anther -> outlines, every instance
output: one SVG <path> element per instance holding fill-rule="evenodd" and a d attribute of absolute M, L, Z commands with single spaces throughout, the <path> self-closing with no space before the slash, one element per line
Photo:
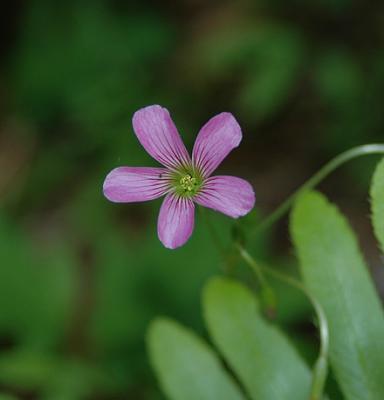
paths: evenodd
<path fill-rule="evenodd" d="M 180 179 L 180 184 L 182 188 L 186 191 L 190 192 L 194 190 L 196 186 L 197 182 L 196 178 L 192 177 L 190 176 L 192 175 L 187 174 Z"/>

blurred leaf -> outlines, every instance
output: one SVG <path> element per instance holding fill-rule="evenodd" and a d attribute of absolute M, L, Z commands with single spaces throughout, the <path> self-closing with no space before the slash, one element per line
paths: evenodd
<path fill-rule="evenodd" d="M 300 75 L 300 69 L 303 63 L 306 53 L 304 38 L 292 29 L 283 25 L 275 25 L 261 24 L 257 28 L 246 26 L 236 27 L 236 29 L 227 29 L 220 32 L 215 31 L 212 38 L 205 38 L 205 42 L 199 48 L 199 59 L 205 68 L 204 72 L 212 75 L 217 79 L 221 79 L 236 76 L 236 82 L 241 82 L 241 87 L 237 96 L 238 107 L 247 115 L 254 118 L 261 119 L 269 117 L 283 105 L 292 94 L 296 83 Z"/>
<path fill-rule="evenodd" d="M 315 0 L 315 2 L 332 12 L 336 15 L 343 15 L 343 13 L 346 13 L 353 3 L 352 0 Z"/>
<path fill-rule="evenodd" d="M 42 398 L 49 400 L 81 400 L 89 397 L 95 394 L 99 395 L 110 392 L 113 387 L 113 383 L 109 377 L 98 367 L 83 361 L 69 358 L 67 358 L 58 364 L 57 368 L 50 381 L 45 383 Z"/>
<path fill-rule="evenodd" d="M 312 192 L 303 195 L 298 199 L 292 214 L 291 228 L 293 240 L 297 251 L 304 280 L 309 289 L 322 305 L 328 319 L 330 331 L 330 355 L 332 366 L 343 392 L 347 399 L 371 400 L 384 398 L 384 352 L 382 351 L 384 334 L 384 322 L 383 311 L 352 231 L 347 222 L 337 209 L 318 193 Z"/>
<path fill-rule="evenodd" d="M 342 48 L 328 48 L 317 59 L 314 69 L 314 77 L 316 88 L 327 112 L 321 137 L 325 145 L 334 151 L 343 150 L 349 146 L 355 146 L 369 139 L 378 127 L 378 113 L 376 105 L 378 100 L 369 84 L 369 79 L 363 68 L 361 61 L 352 53 Z"/>
<path fill-rule="evenodd" d="M 17 400 L 17 398 L 15 396 L 7 394 L 1 393 L 0 394 L 0 400 Z"/>
<path fill-rule="evenodd" d="M 15 350 L 4 352 L 0 355 L 0 384 L 28 391 L 30 390 L 37 391 L 44 394 L 43 398 L 51 400 L 55 399 L 83 399 L 93 393 L 107 393 L 113 386 L 111 381 L 105 373 L 97 367 L 69 357 L 62 359 L 50 353 L 40 352 L 21 348 Z"/>
<path fill-rule="evenodd" d="M 107 2 L 81 2 L 69 1 L 58 6 L 47 0 L 36 0 L 28 3 L 27 11 L 21 27 L 19 50 L 14 59 L 14 84 L 19 104 L 26 115 L 45 123 L 63 115 L 69 117 L 70 121 L 82 127 L 82 132 L 88 136 L 82 141 L 77 141 L 79 146 L 88 148 L 95 144 L 96 140 L 102 143 L 106 134 L 122 126 L 129 127 L 131 114 L 138 102 L 153 95 L 152 79 L 154 63 L 168 51 L 172 38 L 168 24 L 159 15 L 148 13 L 116 13 Z"/>
<path fill-rule="evenodd" d="M 240 107 L 247 115 L 261 119 L 269 117 L 274 113 L 278 111 L 281 106 L 285 104 L 294 91 L 304 59 L 305 53 L 305 49 L 302 37 L 288 29 L 281 27 L 278 29 L 272 29 L 266 30 L 260 39 L 260 42 L 255 49 L 254 57 L 248 61 L 248 67 L 243 80 L 243 86 L 238 96 L 238 102 Z"/>
<path fill-rule="evenodd" d="M 135 384 L 139 375 L 147 368 L 143 355 L 145 348 L 143 332 L 155 315 L 167 314 L 176 319 L 183 320 L 187 314 L 189 324 L 196 328 L 202 328 L 202 322 L 198 312 L 198 304 L 195 299 L 204 281 L 219 268 L 219 256 L 212 247 L 204 221 L 197 221 L 193 236 L 186 245 L 175 251 L 166 250 L 157 237 L 156 224 L 158 211 L 161 201 L 139 205 L 113 205 L 114 211 L 121 211 L 115 215 L 121 225 L 117 226 L 112 219 L 91 234 L 91 224 L 85 232 L 86 238 L 92 238 L 92 244 L 95 250 L 94 288 L 94 311 L 91 316 L 90 331 L 90 346 L 114 376 L 121 386 L 126 388 L 128 384 Z M 228 235 L 230 220 L 216 213 L 211 216 L 221 233 Z"/>
<path fill-rule="evenodd" d="M 232 70 L 247 63 L 249 59 L 253 56 L 254 50 L 259 41 L 259 30 L 252 27 L 243 26 L 236 29 L 229 29 L 221 31 L 214 31 L 212 36 L 204 37 L 197 47 L 195 59 L 201 63 L 205 72 L 216 77 L 220 78 L 224 77 Z"/>
<path fill-rule="evenodd" d="M 260 314 L 257 302 L 251 292 L 242 285 L 234 281 L 222 278 L 214 278 L 205 287 L 203 299 L 204 313 L 208 329 L 216 345 L 247 390 L 252 399 L 275 400 L 308 399 L 311 377 L 310 371 L 286 337 L 274 326 L 264 320 Z"/>
<path fill-rule="evenodd" d="M 134 268 L 141 266 L 137 255 L 131 249 L 131 245 L 125 241 L 122 236 L 110 231 L 104 238 L 94 242 L 99 243 L 96 255 L 95 284 L 95 311 L 92 316 L 91 327 L 91 336 L 95 346 L 109 352 L 119 354 L 125 349 L 133 347 L 144 327 L 147 316 L 143 305 L 137 292 L 140 284 L 141 274 Z"/>
<path fill-rule="evenodd" d="M 343 50 L 337 49 L 329 50 L 324 54 L 320 58 L 316 64 L 315 77 L 317 89 L 324 98 L 334 107 L 343 108 L 347 107 L 357 101 L 362 94 L 364 85 L 364 77 L 357 61 L 352 55 Z"/>
<path fill-rule="evenodd" d="M 71 315 L 74 290 L 74 267 L 71 255 L 65 248 L 57 248 L 51 249 L 47 246 L 43 255 L 38 253 L 28 238 L 9 221 L 0 215 L 0 257 L 2 263 L 0 267 L 0 332 L 26 344 L 45 347 L 57 344 L 65 333 Z"/>
<path fill-rule="evenodd" d="M 384 157 L 377 166 L 372 180 L 371 189 L 371 197 L 372 219 L 375 234 L 381 246 L 382 251 L 384 251 Z"/>
<path fill-rule="evenodd" d="M 53 378 L 57 369 L 57 361 L 50 355 L 22 349 L 3 353 L 0 356 L 0 380 L 1 384 L 25 390 L 33 390 L 44 385 Z"/>
<path fill-rule="evenodd" d="M 213 272 L 218 270 L 219 256 L 212 246 L 204 221 L 197 214 L 196 228 L 190 241 L 180 249 L 172 252 L 164 248 L 157 236 L 156 225 L 160 201 L 140 205 L 113 205 L 115 211 L 125 211 L 126 214 L 115 214 L 122 226 L 117 226 L 109 219 L 103 228 L 94 232 L 95 261 L 96 311 L 93 316 L 92 335 L 101 348 L 115 350 L 120 354 L 122 349 L 118 346 L 137 347 L 137 341 L 141 341 L 141 333 L 150 320 L 154 313 L 171 314 L 176 318 L 187 314 L 190 323 L 199 323 L 200 319 L 197 314 L 195 296 L 202 284 Z M 212 221 L 218 228 L 223 240 L 229 241 L 229 228 L 231 220 L 212 212 Z M 89 227 L 86 234 L 89 238 L 91 234 Z"/>
<path fill-rule="evenodd" d="M 153 322 L 149 329 L 148 340 L 149 351 L 153 366 L 165 392 L 171 400 L 215 400 L 219 399 L 226 400 L 240 400 L 245 399 L 235 383 L 222 366 L 219 359 L 209 347 L 197 336 L 191 331 L 171 320 L 161 318 Z"/>

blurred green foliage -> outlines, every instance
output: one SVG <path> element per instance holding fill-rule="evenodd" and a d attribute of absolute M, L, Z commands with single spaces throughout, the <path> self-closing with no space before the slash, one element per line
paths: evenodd
<path fill-rule="evenodd" d="M 14 1 L 3 11 L 0 84 L 0 393 L 21 398 L 66 399 L 161 399 L 144 351 L 144 334 L 149 321 L 158 314 L 168 314 L 205 335 L 199 313 L 199 292 L 206 278 L 219 271 L 223 264 L 211 245 L 203 219 L 198 214 L 194 238 L 183 248 L 173 253 L 163 248 L 156 237 L 156 219 L 160 201 L 134 205 L 112 205 L 103 198 L 100 187 L 107 172 L 117 165 L 156 165 L 137 142 L 131 127 L 132 113 L 142 106 L 158 103 L 169 108 L 189 148 L 200 126 L 214 114 L 227 109 L 235 114 L 244 130 L 244 144 L 223 164 L 223 172 L 246 177 L 255 185 L 261 209 L 269 210 L 326 158 L 347 147 L 382 138 L 384 93 L 383 4 L 379 1 L 320 0 L 208 2 L 186 0 L 176 1 L 69 0 L 61 3 L 50 0 Z M 317 344 L 306 321 L 309 306 L 300 295 L 278 283 L 278 320 L 291 331 L 304 357 L 312 360 Z M 292 267 L 284 241 L 271 235 L 251 248 L 261 256 L 284 268 Z M 350 167 L 334 194 L 362 194 L 370 165 L 365 163 Z M 211 212 L 212 221 L 229 241 L 230 220 Z M 231 273 L 254 283 L 242 268 Z M 256 217 L 252 214 L 244 224 Z M 290 170 L 284 163 L 288 158 Z"/>

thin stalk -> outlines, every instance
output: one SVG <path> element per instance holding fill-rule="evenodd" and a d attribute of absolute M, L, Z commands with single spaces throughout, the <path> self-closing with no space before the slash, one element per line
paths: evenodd
<path fill-rule="evenodd" d="M 265 278 L 264 273 L 265 271 L 261 268 L 259 264 L 255 262 L 253 258 L 245 249 L 239 242 L 235 242 L 235 248 L 237 249 L 241 256 L 251 268 L 255 274 L 258 281 L 260 285 L 260 297 L 264 312 L 268 318 L 273 319 L 276 313 L 276 306 L 277 302 L 275 293 Z"/>
<path fill-rule="evenodd" d="M 268 317 L 273 318 L 275 314 L 276 304 L 276 297 L 274 292 L 265 278 L 262 270 L 257 268 L 257 265 L 254 271 L 257 279 L 260 286 L 261 293 L 261 297 L 265 313 Z M 206 223 L 213 242 L 224 262 L 225 267 L 225 272 L 229 273 L 231 269 L 232 261 L 229 257 L 233 257 L 225 248 L 221 241 L 219 236 L 209 217 L 207 210 L 200 208 L 200 212 L 204 215 L 204 219 Z M 238 253 L 236 247 L 234 250 L 236 255 Z"/>
<path fill-rule="evenodd" d="M 319 400 L 323 398 L 323 394 L 328 368 L 329 336 L 328 323 L 324 312 L 321 306 L 317 300 L 305 287 L 302 283 L 277 271 L 258 264 L 255 260 L 247 251 L 244 247 L 237 243 L 237 247 L 240 255 L 256 274 L 260 274 L 260 271 L 267 273 L 271 276 L 280 280 L 302 291 L 311 303 L 315 311 L 319 323 L 320 339 L 320 348 L 318 357 L 314 365 L 312 379 L 311 390 L 309 400 Z"/>
<path fill-rule="evenodd" d="M 272 225 L 287 213 L 297 196 L 304 191 L 311 189 L 318 185 L 321 181 L 340 166 L 345 163 L 355 158 L 366 155 L 375 154 L 384 154 L 384 144 L 367 144 L 350 149 L 338 155 L 327 163 L 298 189 L 291 195 L 267 217 L 259 223 L 251 233 L 251 236 L 270 227 Z"/>
<path fill-rule="evenodd" d="M 237 243 L 236 242 L 236 246 L 240 254 L 240 255 L 243 259 L 251 268 L 255 274 L 257 278 L 262 284 L 266 284 L 266 280 L 264 276 L 263 269 L 260 264 L 256 263 L 254 259 L 246 250 L 241 244 Z"/>

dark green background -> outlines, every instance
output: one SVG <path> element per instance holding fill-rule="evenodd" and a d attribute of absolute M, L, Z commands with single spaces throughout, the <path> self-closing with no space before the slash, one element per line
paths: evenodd
<path fill-rule="evenodd" d="M 189 149 L 200 127 L 217 112 L 231 111 L 243 127 L 243 143 L 222 165 L 219 171 L 248 178 L 256 190 L 257 210 L 245 222 L 254 225 L 258 215 L 268 213 L 328 159 L 351 146 L 382 140 L 384 129 L 384 3 L 380 1 L 325 0 L 217 1 L 189 0 L 144 1 L 16 0 L 2 5 L 0 24 L 0 391 L 25 399 L 162 399 L 145 354 L 145 335 L 148 322 L 160 313 L 176 318 L 206 336 L 200 312 L 200 290 L 206 278 L 221 271 L 221 263 L 202 218 L 198 214 L 193 238 L 182 248 L 173 252 L 162 247 L 156 235 L 156 222 L 160 201 L 128 205 L 111 204 L 102 195 L 102 182 L 108 171 L 119 165 L 146 166 L 156 165 L 141 147 L 133 133 L 130 117 L 138 108 L 155 103 L 168 107 Z M 341 205 L 354 224 L 372 264 L 380 263 L 368 219 L 367 189 L 375 158 L 356 161 L 330 177 L 320 188 Z M 317 335 L 308 315 L 310 308 L 301 296 L 279 284 L 278 319 L 310 363 L 317 351 Z M 287 269 L 294 265 L 285 220 L 260 243 L 250 243 L 250 249 L 274 265 Z M 231 220 L 211 212 L 212 220 L 228 240 Z M 254 284 L 242 266 L 237 274 Z M 331 379 L 330 390 L 338 393 Z"/>

